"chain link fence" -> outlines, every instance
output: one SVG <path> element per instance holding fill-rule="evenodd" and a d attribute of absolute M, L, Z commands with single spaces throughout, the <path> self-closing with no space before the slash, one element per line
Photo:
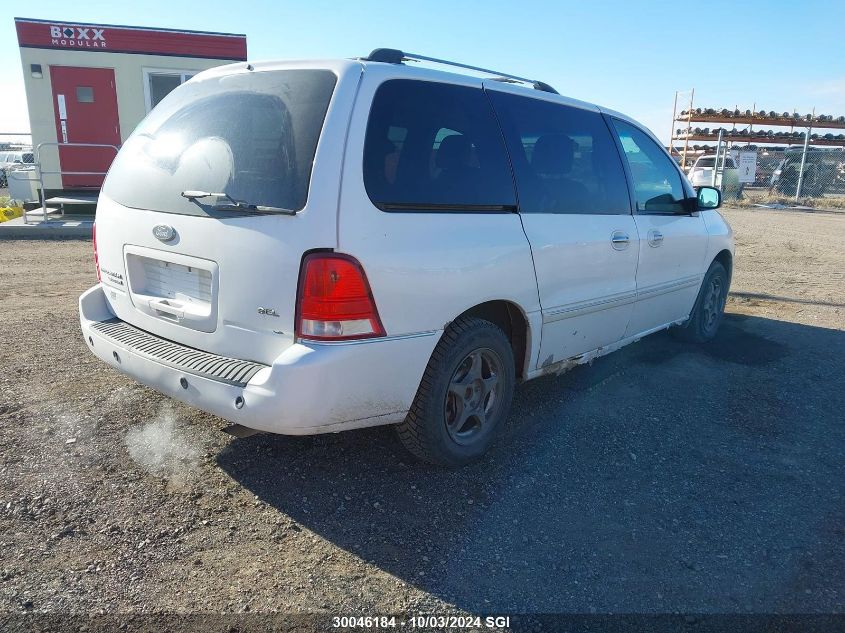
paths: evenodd
<path fill-rule="evenodd" d="M 731 201 L 745 201 L 750 203 L 804 205 L 818 207 L 845 208 L 845 148 L 802 146 L 777 147 L 731 144 L 726 143 L 719 147 L 691 146 L 687 172 L 694 184 L 700 184 L 702 169 L 710 181 L 702 184 L 712 184 L 722 189 L 725 199 Z"/>
<path fill-rule="evenodd" d="M 822 208 L 845 208 L 845 151 L 841 148 L 799 147 L 784 148 L 758 148 L 754 150 L 744 148 L 740 151 L 756 151 L 756 169 L 753 182 L 744 184 L 740 199 L 753 204 L 780 205 L 798 205 Z"/>
<path fill-rule="evenodd" d="M 803 147 L 763 152 L 766 166 L 761 172 L 761 177 L 771 170 L 771 175 L 767 177 L 768 182 L 755 178 L 755 185 L 769 188 L 769 195 L 790 197 L 798 201 L 805 198 L 838 198 L 845 204 L 845 152 L 840 148 L 819 148 L 809 147 L 805 152 Z"/>

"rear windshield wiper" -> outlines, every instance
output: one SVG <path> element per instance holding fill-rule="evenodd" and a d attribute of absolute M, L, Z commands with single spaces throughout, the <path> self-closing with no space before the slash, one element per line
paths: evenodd
<path fill-rule="evenodd" d="M 212 209 L 223 211 L 237 211 L 245 213 L 260 214 L 272 214 L 295 215 L 296 211 L 284 208 L 252 204 L 242 201 L 236 200 L 227 194 L 222 192 L 217 193 L 191 190 L 181 191 L 181 196 L 193 201 L 199 199 L 212 197 L 228 199 L 226 203 L 218 203 L 210 205 Z"/>

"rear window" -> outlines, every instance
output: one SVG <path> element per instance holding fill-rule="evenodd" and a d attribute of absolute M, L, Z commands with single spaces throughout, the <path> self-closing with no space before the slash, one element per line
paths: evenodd
<path fill-rule="evenodd" d="M 715 156 L 709 156 L 707 157 L 703 157 L 698 160 L 696 167 L 705 168 L 710 168 L 714 167 L 715 160 Z M 724 166 L 729 169 L 735 169 L 736 167 L 733 158 L 729 157 L 725 157 L 725 161 Z M 721 166 L 721 158 L 720 160 L 720 168 Z"/>
<path fill-rule="evenodd" d="M 490 103 L 479 88 L 412 80 L 389 80 L 381 85 L 375 95 L 369 118 L 364 149 L 364 181 L 369 197 L 378 208 L 387 211 L 515 211 L 516 200 L 505 148 Z"/>
<path fill-rule="evenodd" d="M 125 206 L 167 212 L 202 215 L 206 214 L 208 199 L 191 201 L 180 196 L 182 191 L 195 190 L 226 194 L 234 199 L 257 205 L 299 210 L 305 206 L 316 147 L 336 81 L 335 74 L 326 70 L 283 70 L 222 76 L 182 85 L 169 94 L 137 128 L 123 146 L 112 165 L 103 187 L 104 194 Z"/>

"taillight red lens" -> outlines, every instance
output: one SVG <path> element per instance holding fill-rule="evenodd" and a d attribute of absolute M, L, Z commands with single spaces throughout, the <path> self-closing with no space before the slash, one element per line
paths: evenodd
<path fill-rule="evenodd" d="M 93 243 L 94 259 L 95 263 L 98 282 L 102 281 L 101 280 L 101 273 L 99 263 L 97 244 L 96 229 L 96 223 L 94 223 L 92 227 L 92 237 Z"/>
<path fill-rule="evenodd" d="M 385 335 L 366 276 L 359 262 L 350 256 L 332 253 L 315 253 L 304 257 L 301 272 L 297 305 L 297 336 L 304 339 L 321 340 L 343 340 L 376 337 Z"/>

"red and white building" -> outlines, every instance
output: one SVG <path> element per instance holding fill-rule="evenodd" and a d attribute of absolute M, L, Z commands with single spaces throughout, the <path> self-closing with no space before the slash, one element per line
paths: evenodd
<path fill-rule="evenodd" d="M 114 149 L 73 146 L 74 142 L 119 146 L 153 107 L 170 91 L 200 71 L 219 65 L 247 60 L 246 35 L 128 26 L 122 26 L 16 18 L 15 22 L 23 69 L 33 146 L 41 145 L 40 157 L 43 171 L 66 172 L 44 176 L 46 192 L 100 188 L 103 175 L 65 173 L 70 172 L 106 172 L 115 154 Z"/>

